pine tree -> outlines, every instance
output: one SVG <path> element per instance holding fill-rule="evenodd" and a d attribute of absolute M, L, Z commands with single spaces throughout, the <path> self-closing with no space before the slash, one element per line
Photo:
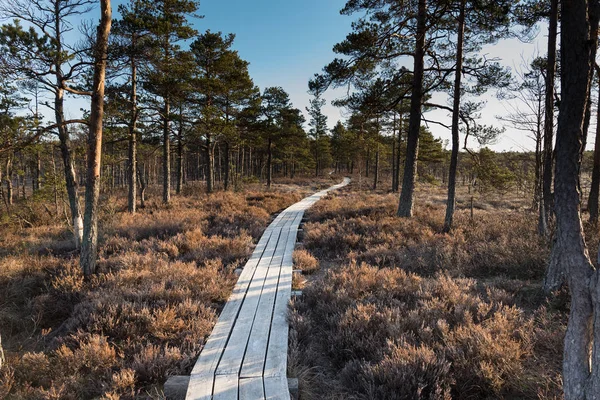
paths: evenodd
<path fill-rule="evenodd" d="M 220 77 L 223 83 L 223 91 L 219 97 L 218 102 L 224 115 L 225 121 L 225 129 L 223 133 L 223 139 L 225 147 L 225 170 L 224 189 L 228 190 L 230 185 L 232 170 L 232 153 L 236 148 L 238 153 L 242 142 L 241 131 L 239 127 L 239 119 L 242 109 L 249 105 L 252 100 L 260 93 L 250 77 L 248 70 L 249 63 L 241 59 L 236 51 L 232 51 L 228 53 L 225 61 L 226 67 Z"/>
<path fill-rule="evenodd" d="M 589 221 L 596 226 L 598 222 L 599 212 L 600 182 L 600 91 L 599 89 L 598 100 L 596 134 L 594 150 L 593 166 L 592 173 L 592 178 L 590 186 L 590 191 L 588 201 Z M 595 62 L 596 78 L 596 82 L 600 90 L 600 66 Z"/>
<path fill-rule="evenodd" d="M 460 143 L 459 132 L 459 126 L 461 115 L 461 95 L 465 89 L 463 82 L 463 75 L 469 75 L 478 80 L 473 90 L 479 95 L 491 86 L 505 86 L 508 82 L 507 75 L 497 63 L 492 63 L 477 57 L 468 57 L 467 54 L 480 51 L 483 45 L 496 42 L 500 38 L 508 36 L 511 23 L 510 12 L 515 3 L 515 0 L 491 1 L 478 1 L 459 0 L 448 2 L 447 16 L 452 16 L 456 18 L 455 28 L 452 19 L 449 24 L 450 32 L 456 33 L 456 47 L 450 46 L 450 53 L 455 56 L 451 58 L 454 65 L 454 75 L 452 117 L 452 150 L 449 169 L 447 205 L 443 232 L 449 232 L 452 228 L 456 197 L 456 176 Z M 446 50 L 447 45 L 443 44 L 442 52 Z"/>
<path fill-rule="evenodd" d="M 369 1 L 358 1 L 350 0 L 342 10 L 343 14 L 363 13 L 366 15 L 353 24 L 354 31 L 348 35 L 346 39 L 334 47 L 335 52 L 344 56 L 344 59 L 337 59 L 324 68 L 329 82 L 337 86 L 349 84 L 359 87 L 366 81 L 373 81 L 373 75 L 379 75 L 385 87 L 391 89 L 387 108 L 377 112 L 390 111 L 399 103 L 410 96 L 410 102 L 402 189 L 397 214 L 404 217 L 412 216 L 413 202 L 418 154 L 418 145 L 423 103 L 430 91 L 436 90 L 445 82 L 447 74 L 437 68 L 437 59 L 431 56 L 431 65 L 425 68 L 426 54 L 434 54 L 434 45 L 437 37 L 436 33 L 444 28 L 443 24 L 438 24 L 438 19 L 443 18 L 448 4 L 444 2 L 429 2 L 425 0 L 414 2 L 397 2 L 393 0 Z M 404 56 L 413 56 L 413 71 L 398 66 L 397 60 Z"/>
<path fill-rule="evenodd" d="M 544 152 L 543 185 L 542 195 L 543 201 L 543 225 L 546 235 L 552 211 L 552 186 L 553 148 L 555 85 L 555 81 L 557 60 L 557 42 L 559 11 L 559 0 L 550 0 L 550 5 L 548 43 L 548 52 L 546 68 L 546 86 L 545 109 L 544 136 Z"/>
<path fill-rule="evenodd" d="M 288 94 L 280 87 L 269 87 L 264 90 L 262 97 L 262 102 L 260 110 L 262 132 L 266 142 L 267 156 L 267 162 L 266 166 L 267 176 L 267 188 L 271 189 L 272 179 L 273 155 L 273 147 L 284 134 L 284 118 L 287 112 L 291 109 L 291 105 Z"/>
<path fill-rule="evenodd" d="M 313 160 L 310 153 L 310 145 L 308 137 L 303 127 L 305 119 L 301 111 L 295 108 L 284 109 L 282 115 L 282 133 L 277 143 L 277 149 L 281 158 L 289 170 L 290 177 L 294 178 L 295 174 L 300 170 L 307 171 Z"/>
<path fill-rule="evenodd" d="M 341 121 L 338 121 L 337 123 L 331 131 L 331 141 L 332 157 L 336 167 L 336 173 L 340 172 L 343 167 L 345 167 L 346 171 L 350 173 L 350 166 L 356 152 L 356 149 L 353 143 L 351 134 Z"/>
<path fill-rule="evenodd" d="M 322 97 L 327 85 L 325 78 L 321 75 L 315 75 L 315 77 L 309 81 L 309 93 L 314 97 L 309 102 L 310 106 L 306 108 L 311 118 L 309 124 L 311 128 L 309 133 L 313 141 L 315 164 L 315 176 L 319 176 L 321 169 L 326 165 L 326 161 L 331 158 L 330 153 L 329 142 L 327 136 L 327 118 L 323 113 L 322 109 L 326 102 Z"/>
<path fill-rule="evenodd" d="M 235 117 L 240 108 L 248 103 L 256 91 L 247 71 L 248 63 L 240 59 L 238 53 L 231 48 L 236 35 L 230 34 L 225 36 L 220 33 L 213 33 L 208 31 L 192 42 L 191 49 L 196 65 L 196 76 L 195 83 L 198 96 L 196 100 L 202 110 L 199 122 L 205 141 L 205 149 L 208 162 L 207 185 L 207 192 L 212 192 L 214 188 L 214 153 L 221 140 L 225 142 L 225 189 L 229 187 L 230 165 L 230 144 L 236 141 L 236 134 Z"/>
<path fill-rule="evenodd" d="M 543 145 L 542 191 L 539 229 L 544 236 L 548 236 L 549 223 L 552 215 L 553 203 L 552 187 L 554 156 L 554 140 L 556 87 L 557 53 L 557 42 L 560 2 L 556 0 L 545 1 L 541 0 L 522 0 L 515 11 L 516 21 L 523 26 L 526 34 L 541 20 L 548 20 L 547 52 L 545 67 L 545 87 Z"/>
<path fill-rule="evenodd" d="M 163 203 L 170 203 L 171 177 L 171 151 L 170 147 L 171 123 L 174 117 L 171 109 L 177 101 L 176 96 L 182 92 L 182 85 L 186 85 L 189 81 L 189 74 L 192 69 L 190 56 L 181 49 L 181 42 L 192 38 L 196 33 L 187 18 L 195 13 L 199 6 L 197 0 L 159 0 L 155 2 L 147 22 L 151 39 L 150 62 L 151 69 L 145 79 L 148 90 L 160 99 L 157 109 L 162 122 L 163 166 Z"/>
<path fill-rule="evenodd" d="M 580 154 L 585 135 L 583 129 L 586 116 L 598 42 L 598 26 L 600 18 L 600 3 L 596 0 L 575 0 L 561 3 L 561 98 L 556 139 L 556 151 L 554 204 L 557 224 L 550 265 L 546 278 L 546 286 L 562 282 L 564 276 L 569 286 L 570 300 L 570 314 L 564 341 L 563 384 L 565 400 L 596 399 L 600 391 L 600 353 L 598 349 L 600 342 L 600 326 L 596 322 L 600 316 L 600 282 L 597 269 L 590 258 L 581 218 L 579 180 L 581 158 Z"/>
<path fill-rule="evenodd" d="M 148 59 L 148 25 L 151 3 L 145 0 L 130 0 L 128 5 L 123 4 L 119 6 L 120 20 L 114 21 L 113 26 L 113 40 L 111 44 L 112 57 L 117 59 L 122 63 L 128 74 L 128 83 L 120 84 L 117 89 L 122 92 L 127 99 L 125 103 L 130 112 L 125 121 L 128 129 L 129 146 L 128 153 L 128 210 L 131 214 L 136 212 L 137 200 L 137 182 L 138 122 L 140 114 L 138 86 L 140 66 Z M 118 74 L 123 73 L 119 69 Z"/>

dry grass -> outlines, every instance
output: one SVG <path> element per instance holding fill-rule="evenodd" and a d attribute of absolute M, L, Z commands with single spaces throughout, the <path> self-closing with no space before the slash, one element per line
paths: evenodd
<path fill-rule="evenodd" d="M 286 186 L 285 190 L 257 191 L 176 197 L 168 208 L 150 200 L 146 209 L 133 216 L 123 213 L 125 205 L 122 197 L 109 198 L 104 202 L 98 274 L 86 282 L 79 270 L 77 256 L 69 239 L 69 234 L 59 221 L 42 221 L 34 227 L 22 228 L 11 219 L 4 226 L 6 233 L 0 242 L 0 327 L 8 365 L 0 371 L 0 398 L 23 399 L 111 399 L 160 398 L 161 386 L 169 375 L 188 374 L 237 278 L 233 271 L 244 263 L 274 213 L 297 201 L 310 189 Z"/>
<path fill-rule="evenodd" d="M 552 399 L 561 397 L 560 369 L 563 339 L 567 314 L 562 296 L 552 303 L 546 302 L 539 290 L 548 254 L 549 243 L 537 239 L 535 232 L 535 215 L 526 210 L 525 200 L 516 198 L 477 200 L 472 222 L 469 209 L 458 209 L 455 230 L 450 234 L 440 234 L 444 217 L 443 192 L 431 187 L 419 189 L 414 219 L 395 218 L 397 195 L 357 191 L 351 187 L 316 204 L 309 214 L 305 228 L 305 248 L 329 266 L 327 271 L 310 279 L 304 290 L 304 296 L 293 304 L 291 317 L 290 374 L 299 376 L 302 399 L 471 399 L 494 398 L 519 399 Z"/>

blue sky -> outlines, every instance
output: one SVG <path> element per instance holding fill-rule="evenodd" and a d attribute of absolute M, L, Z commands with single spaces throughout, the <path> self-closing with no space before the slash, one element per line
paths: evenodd
<path fill-rule="evenodd" d="M 260 0 L 256 1 L 232 0 L 201 0 L 200 11 L 205 17 L 194 24 L 195 28 L 202 32 L 206 30 L 237 34 L 234 46 L 242 58 L 250 62 L 250 74 L 256 84 L 262 89 L 271 86 L 281 86 L 289 93 L 294 106 L 304 111 L 310 98 L 307 92 L 308 80 L 334 58 L 333 45 L 343 39 L 349 31 L 353 18 L 340 15 L 339 10 L 345 5 L 345 0 L 312 0 L 294 1 Z M 329 118 L 329 123 L 331 127 L 341 118 L 339 110 L 328 103 L 325 111 Z M 326 97 L 330 100 L 336 96 L 331 93 Z"/>

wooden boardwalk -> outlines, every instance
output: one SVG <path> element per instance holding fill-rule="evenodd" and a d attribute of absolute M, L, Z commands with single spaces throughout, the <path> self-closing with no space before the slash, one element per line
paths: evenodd
<path fill-rule="evenodd" d="M 347 185 L 351 181 L 347 178 L 341 183 L 314 194 L 291 206 L 279 214 L 264 232 L 253 253 L 241 272 L 238 281 L 192 371 L 187 390 L 186 400 L 257 399 L 290 399 L 286 374 L 287 366 L 288 333 L 287 310 L 291 296 L 292 278 L 292 257 L 298 229 L 305 211 L 330 191 Z"/>

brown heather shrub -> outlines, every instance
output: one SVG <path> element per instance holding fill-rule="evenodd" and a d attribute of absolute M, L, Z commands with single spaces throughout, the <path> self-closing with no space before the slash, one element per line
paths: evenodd
<path fill-rule="evenodd" d="M 132 367 L 136 372 L 141 382 L 149 383 L 157 381 L 165 381 L 168 376 L 180 374 L 194 364 L 193 361 L 183 355 L 178 347 L 166 346 L 161 346 L 150 345 L 144 347 L 135 355 L 132 363 Z M 181 365 L 182 361 L 186 364 Z"/>
<path fill-rule="evenodd" d="M 242 230 L 238 235 L 230 238 L 218 236 L 205 237 L 200 235 L 198 231 L 187 232 L 181 237 L 174 238 L 173 243 L 176 247 L 183 260 L 195 260 L 198 264 L 202 264 L 210 260 L 219 259 L 225 264 L 230 264 L 243 259 L 249 254 L 252 243 L 252 237 Z"/>
<path fill-rule="evenodd" d="M 380 362 L 376 364 L 359 361 L 352 361 L 344 368 L 341 374 L 341 383 L 352 392 L 363 394 L 366 398 L 375 399 L 415 399 L 448 400 L 452 398 L 450 393 L 451 383 L 449 371 L 451 364 L 429 348 L 422 346 L 418 348 L 404 343 L 388 343 L 388 348 Z"/>
<path fill-rule="evenodd" d="M 23 386 L 19 392 L 15 393 L 15 398 L 48 399 L 46 398 L 67 399 L 94 398 L 104 390 L 104 382 L 110 379 L 114 369 L 120 365 L 122 357 L 104 336 L 79 333 L 66 339 L 73 345 L 64 344 L 51 353 L 26 353 L 19 359 L 12 359 L 11 368 L 13 369 L 15 382 L 24 382 Z"/>
<path fill-rule="evenodd" d="M 135 376 L 135 370 L 125 368 L 113 374 L 110 383 L 111 391 L 104 394 L 104 398 L 108 400 L 129 399 L 133 399 L 135 395 L 135 385 L 136 381 Z"/>
<path fill-rule="evenodd" d="M 382 267 L 397 267 L 430 277 L 439 271 L 446 271 L 454 276 L 486 277 L 499 276 L 522 279 L 541 279 L 549 252 L 547 243 L 539 240 L 535 231 L 536 224 L 535 215 L 529 213 L 500 211 L 480 213 L 473 223 L 465 211 L 459 211 L 456 216 L 456 229 L 450 234 L 442 234 L 443 207 L 425 206 L 417 209 L 414 217 L 410 219 L 394 217 L 398 198 L 394 195 L 348 194 L 326 199 L 316 204 L 308 217 L 309 222 L 305 224 L 305 247 L 315 255 L 322 258 L 364 262 Z"/>
<path fill-rule="evenodd" d="M 0 240 L 0 325 L 8 366 L 0 371 L 0 398 L 21 399 L 117 399 L 160 398 L 161 386 L 169 375 L 188 374 L 237 278 L 233 271 L 251 255 L 252 242 L 259 238 L 274 213 L 298 200 L 300 194 L 273 190 L 265 195 L 258 192 L 200 194 L 175 198 L 169 208 L 149 199 L 147 208 L 133 216 L 119 212 L 126 207 L 123 198 L 115 198 L 113 204 L 102 207 L 98 273 L 86 282 L 78 266 L 78 255 L 73 250 L 69 233 L 61 224 L 21 229 L 13 225 Z"/>
<path fill-rule="evenodd" d="M 295 269 L 300 269 L 305 274 L 311 274 L 318 270 L 319 266 L 318 260 L 314 257 L 307 250 L 303 249 L 298 249 L 293 252 L 293 263 Z"/>
<path fill-rule="evenodd" d="M 247 193 L 246 200 L 248 205 L 263 208 L 267 213 L 272 214 L 289 206 L 301 200 L 307 192 L 288 192 L 284 194 L 276 194 L 272 192 L 261 192 L 257 193 Z"/>
<path fill-rule="evenodd" d="M 501 398 L 512 399 L 561 399 L 562 386 L 560 375 L 567 306 L 563 294 L 547 303 L 540 290 L 550 244 L 537 238 L 535 215 L 527 210 L 520 199 L 490 199 L 494 204 L 476 198 L 475 218 L 471 220 L 467 202 L 459 200 L 453 233 L 442 234 L 445 196 L 434 189 L 420 186 L 414 218 L 396 218 L 397 195 L 347 190 L 328 196 L 309 211 L 304 229 L 304 247 L 317 258 L 328 260 L 328 271 L 324 276 L 316 275 L 306 284 L 303 297 L 292 304 L 289 372 L 300 378 L 301 397 L 305 399 L 461 399 Z"/>
<path fill-rule="evenodd" d="M 431 278 L 422 278 L 400 270 L 353 264 L 327 274 L 323 281 L 317 281 L 306 288 L 303 300 L 295 304 L 292 327 L 297 333 L 297 341 L 303 344 L 298 351 L 308 370 L 314 371 L 315 376 L 334 380 L 337 392 L 364 398 L 453 398 L 460 399 L 535 396 L 536 392 L 529 379 L 537 379 L 536 385 L 543 383 L 544 377 L 523 370 L 534 361 L 535 343 L 545 326 L 534 316 L 526 316 L 522 310 L 484 299 L 473 279 L 457 279 L 442 275 Z"/>

